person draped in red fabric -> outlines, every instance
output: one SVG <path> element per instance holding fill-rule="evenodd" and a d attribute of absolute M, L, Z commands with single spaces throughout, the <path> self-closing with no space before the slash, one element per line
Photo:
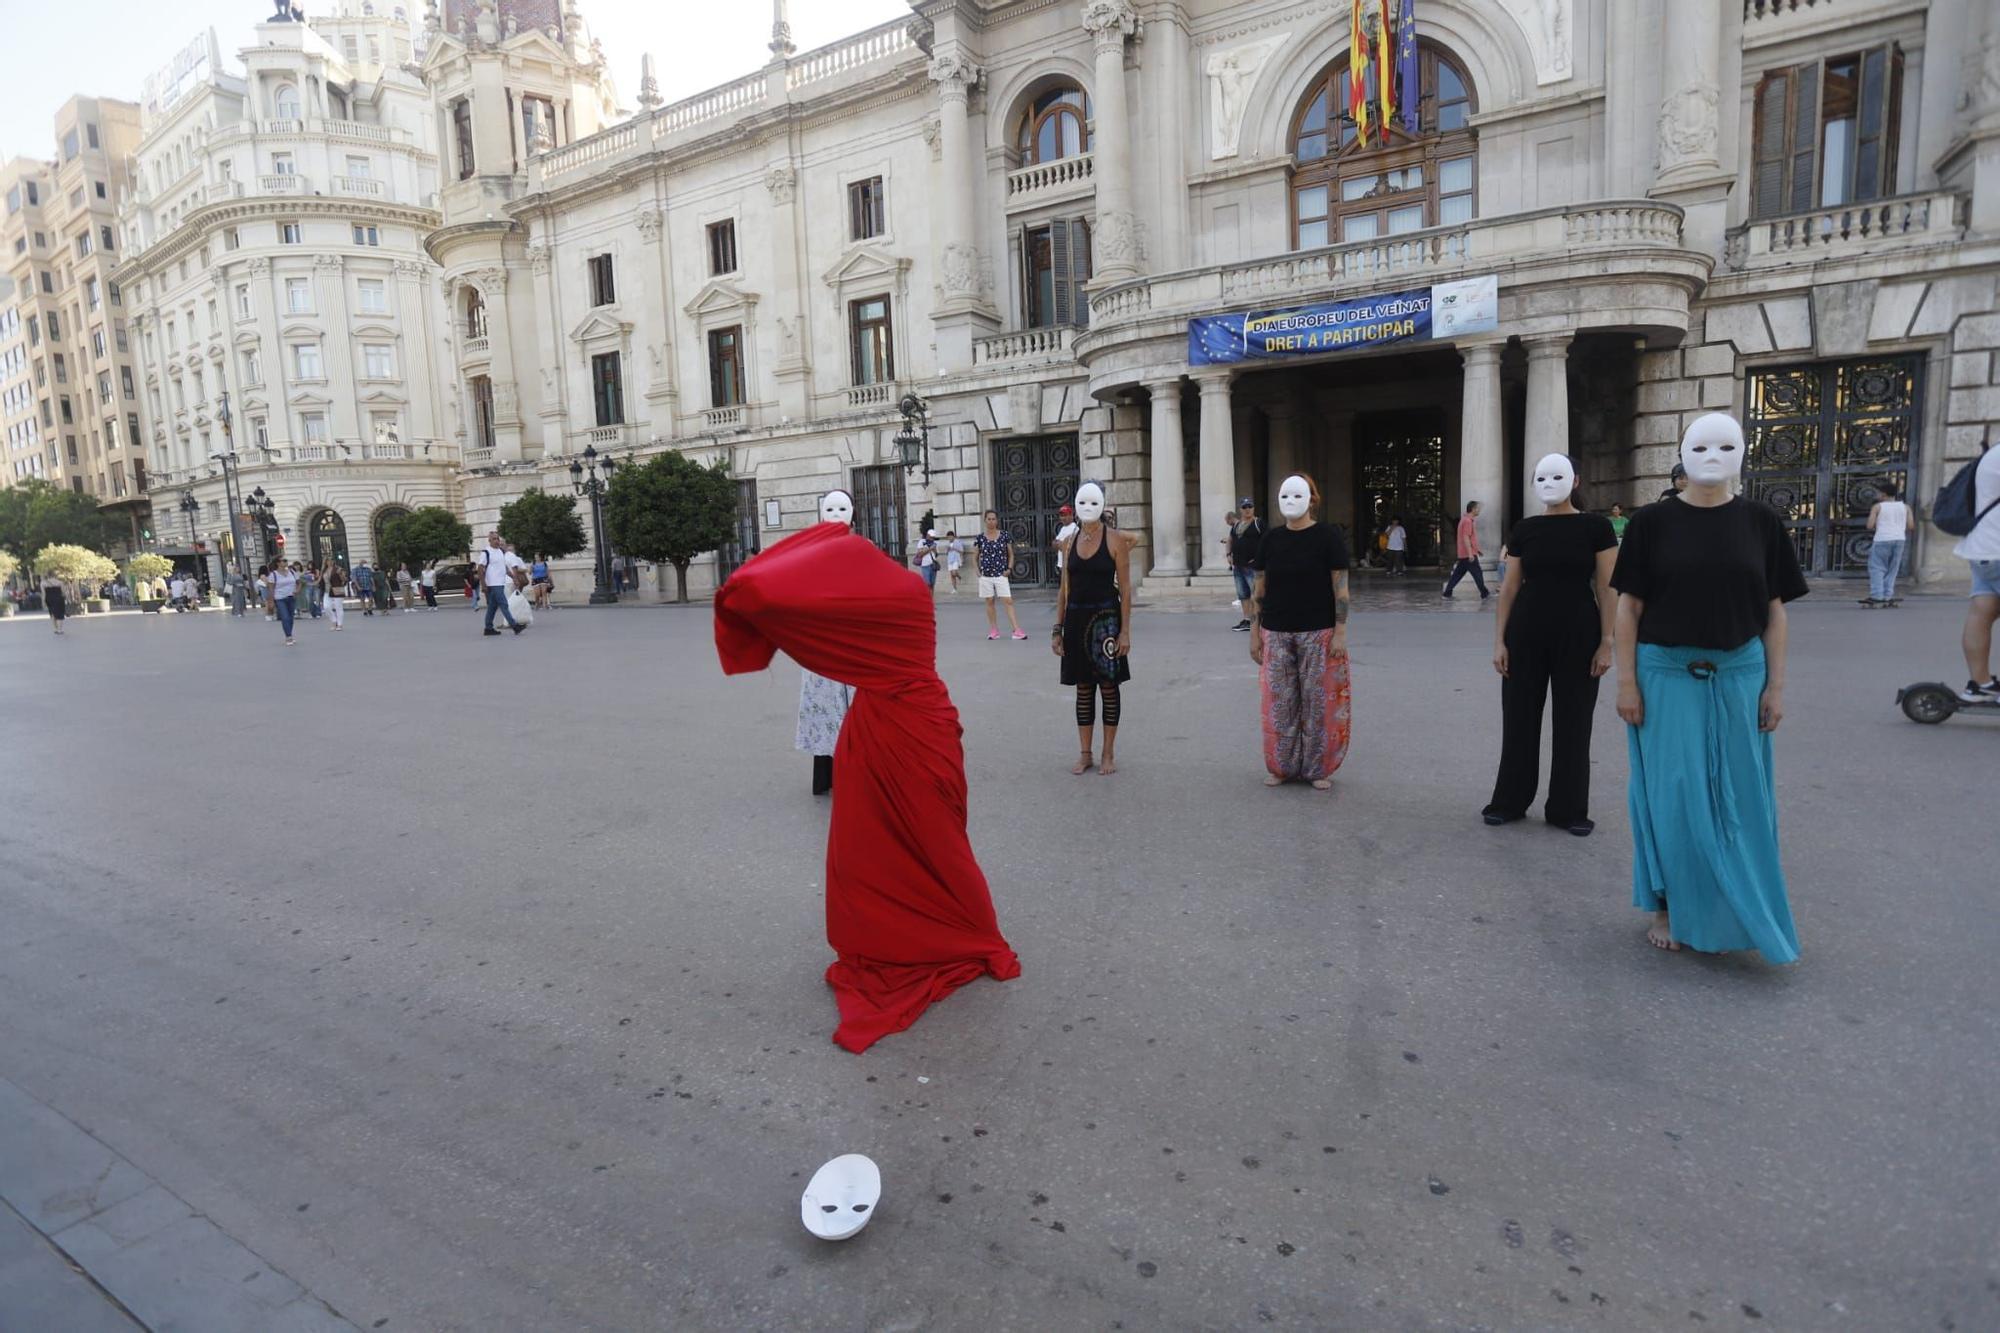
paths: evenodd
<path fill-rule="evenodd" d="M 914 1023 L 930 1005 L 984 973 L 1003 981 L 1019 976 L 1019 961 L 999 930 L 988 887 L 967 839 L 967 790 L 958 713 L 934 667 L 936 631 L 932 599 L 921 578 L 839 523 L 822 523 L 783 541 L 736 570 L 716 594 L 714 615 L 718 656 L 727 675 L 763 670 L 781 649 L 803 667 L 857 690 L 834 752 L 840 782 L 834 792 L 826 862 L 827 937 L 837 956 L 826 972 L 841 1016 L 832 1040 L 853 1053 Z"/>

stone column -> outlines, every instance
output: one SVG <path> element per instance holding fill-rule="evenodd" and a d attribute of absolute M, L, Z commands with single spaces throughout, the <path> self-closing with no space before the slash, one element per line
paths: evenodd
<path fill-rule="evenodd" d="M 394 266 L 395 288 L 392 307 L 397 312 L 403 333 L 398 371 L 407 392 L 411 417 L 402 426 L 402 438 L 411 448 L 411 457 L 421 461 L 425 456 L 420 446 L 445 439 L 441 421 L 441 397 L 458 376 L 454 347 L 448 350 L 449 361 L 436 362 L 441 341 L 435 326 L 437 304 L 427 299 L 428 269 L 417 261 L 397 261 Z M 419 378 L 419 368 L 440 367 L 444 374 L 428 373 Z"/>
<path fill-rule="evenodd" d="M 1147 579 L 1162 581 L 1184 580 L 1190 569 L 1186 549 L 1185 494 L 1180 377 L 1147 384 L 1151 398 L 1150 465 L 1151 542 L 1154 562 Z"/>
<path fill-rule="evenodd" d="M 1528 376 L 1523 448 L 1523 514 L 1540 512 L 1533 488 L 1534 467 L 1541 457 L 1549 453 L 1570 453 L 1566 364 L 1567 353 L 1573 334 L 1566 333 L 1527 339 Z"/>
<path fill-rule="evenodd" d="M 971 341 L 982 332 L 997 328 L 986 294 L 985 261 L 978 244 L 978 214 L 974 204 L 984 195 L 980 158 L 973 150 L 969 125 L 968 96 L 983 72 L 963 50 L 941 50 L 931 62 L 928 75 L 937 84 L 940 103 L 939 138 L 945 187 L 942 192 L 943 240 L 939 250 L 938 302 L 933 315 L 938 328 L 939 369 L 944 372 L 969 369 L 972 363 Z"/>
<path fill-rule="evenodd" d="M 805 420 L 810 418 L 811 367 L 808 350 L 812 343 L 807 318 L 806 284 L 802 280 L 799 246 L 800 222 L 798 217 L 797 170 L 789 160 L 779 160 L 769 164 L 763 180 L 770 198 L 770 210 L 779 355 L 772 374 L 778 385 L 778 410 L 782 419 Z"/>
<path fill-rule="evenodd" d="M 1482 549 L 1497 558 L 1500 508 L 1504 501 L 1502 411 L 1499 366 L 1502 343 L 1491 342 L 1460 346 L 1463 373 L 1458 484 L 1458 500 L 1450 519 L 1454 524 L 1468 502 L 1478 500 L 1483 510 L 1478 526 Z M 1444 535 L 1448 557 L 1453 538 L 1449 524 Z"/>
<path fill-rule="evenodd" d="M 1301 471 L 1303 466 L 1298 436 L 1298 418 L 1293 404 L 1286 402 L 1266 406 L 1265 413 L 1269 426 L 1267 465 L 1269 495 L 1267 503 L 1259 506 L 1271 523 L 1282 522 L 1277 505 L 1278 493 L 1287 477 Z"/>
<path fill-rule="evenodd" d="M 1200 575 L 1227 578 L 1231 572 L 1220 543 L 1227 534 L 1223 515 L 1234 508 L 1236 499 L 1234 430 L 1231 403 L 1231 371 L 1208 372 L 1195 377 L 1200 396 L 1199 492 L 1201 545 L 1198 567 Z M 1495 419 L 1497 424 L 1497 370 L 1495 382 Z"/>
<path fill-rule="evenodd" d="M 1126 39 L 1136 33 L 1140 22 L 1129 0 L 1092 0 L 1085 6 L 1082 23 L 1094 40 L 1095 82 L 1092 104 L 1095 125 L 1094 172 L 1096 195 L 1096 225 L 1092 238 L 1094 276 L 1106 282 L 1136 276 L 1140 271 L 1136 220 L 1132 211 L 1131 162 L 1133 157 L 1126 102 L 1124 55 Z"/>
<path fill-rule="evenodd" d="M 1721 4 L 1699 0 L 1691 4 L 1670 5 L 1663 8 L 1663 38 L 1660 50 L 1662 99 L 1657 123 L 1658 179 L 1663 186 L 1704 177 L 1720 170 L 1719 135 Z"/>

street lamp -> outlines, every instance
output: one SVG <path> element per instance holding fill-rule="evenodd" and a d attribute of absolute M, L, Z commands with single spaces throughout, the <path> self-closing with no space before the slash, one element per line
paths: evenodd
<path fill-rule="evenodd" d="M 590 499 L 595 549 L 595 586 L 589 598 L 591 604 L 615 603 L 619 598 L 611 588 L 609 560 L 603 532 L 603 500 L 617 466 L 615 460 L 608 456 L 600 458 L 593 446 L 587 445 L 579 460 L 573 459 L 569 466 L 574 493 Z"/>
<path fill-rule="evenodd" d="M 258 526 L 263 555 L 267 562 L 273 558 L 271 534 L 276 527 L 273 517 L 276 507 L 275 500 L 266 494 L 260 484 L 244 502 L 246 510 L 255 516 Z"/>
<path fill-rule="evenodd" d="M 195 515 L 201 507 L 191 490 L 184 491 L 177 507 L 187 518 L 190 545 L 191 549 L 196 541 L 195 522 Z"/>
<path fill-rule="evenodd" d="M 233 444 L 232 421 L 228 391 L 222 391 L 219 396 L 217 416 L 223 431 L 225 444 L 224 451 L 212 454 L 210 458 L 222 464 L 225 487 L 225 501 L 229 510 L 231 544 L 240 579 L 247 586 L 250 576 L 247 553 L 244 548 L 240 524 L 239 489 L 236 484 L 236 456 Z"/>
<path fill-rule="evenodd" d="M 899 404 L 899 410 L 903 419 L 903 428 L 893 437 L 900 454 L 902 464 L 907 476 L 921 463 L 926 485 L 931 481 L 928 454 L 928 404 L 912 391 L 904 395 Z"/>

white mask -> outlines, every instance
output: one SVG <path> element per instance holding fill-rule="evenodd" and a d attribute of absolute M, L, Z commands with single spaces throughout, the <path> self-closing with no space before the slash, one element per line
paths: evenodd
<path fill-rule="evenodd" d="M 1300 518 L 1307 515 L 1311 506 L 1310 488 L 1304 476 L 1294 475 L 1286 478 L 1281 484 L 1278 496 L 1279 513 L 1288 520 Z"/>
<path fill-rule="evenodd" d="M 1680 457 L 1691 484 L 1712 484 L 1732 481 L 1741 475 L 1745 454 L 1744 437 L 1740 425 L 1729 415 L 1711 412 L 1700 417 L 1689 425 L 1680 446 Z"/>
<path fill-rule="evenodd" d="M 820 497 L 818 508 L 820 522 L 835 522 L 851 526 L 853 515 L 853 502 L 851 496 L 845 490 L 833 490 Z"/>
<path fill-rule="evenodd" d="M 1074 510 L 1077 520 L 1082 523 L 1092 523 L 1100 521 L 1105 507 L 1104 495 L 1100 487 L 1094 482 L 1086 482 L 1077 491 L 1074 501 Z"/>
<path fill-rule="evenodd" d="M 1569 500 L 1575 486 L 1574 466 L 1566 455 L 1551 452 L 1536 463 L 1533 486 L 1537 497 L 1544 505 L 1557 505 Z"/>
<path fill-rule="evenodd" d="M 845 1154 L 829 1161 L 815 1173 L 802 1195 L 801 1214 L 803 1226 L 818 1238 L 833 1241 L 845 1240 L 859 1232 L 873 1216 L 881 1194 L 881 1181 L 878 1166 L 864 1154 Z"/>

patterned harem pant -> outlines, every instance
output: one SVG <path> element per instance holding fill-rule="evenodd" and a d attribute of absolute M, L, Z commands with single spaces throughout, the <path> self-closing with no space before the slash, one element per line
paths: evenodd
<path fill-rule="evenodd" d="M 1333 629 L 1298 633 L 1262 630 L 1264 646 L 1260 678 L 1264 758 L 1268 773 L 1285 780 L 1316 781 L 1328 778 L 1342 765 L 1350 738 L 1350 694 L 1348 661 L 1344 654 L 1336 655 L 1331 648 Z"/>

